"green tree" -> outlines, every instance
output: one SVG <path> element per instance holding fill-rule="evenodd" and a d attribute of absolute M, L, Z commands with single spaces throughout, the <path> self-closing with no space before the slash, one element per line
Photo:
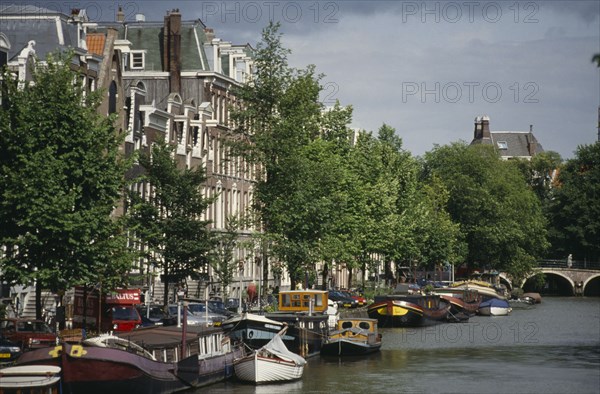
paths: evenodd
<path fill-rule="evenodd" d="M 552 197 L 553 187 L 552 182 L 558 169 L 561 165 L 562 161 L 561 155 L 553 151 L 545 151 L 534 156 L 529 160 L 513 160 L 510 162 L 515 163 L 524 176 L 527 182 L 545 207 Z"/>
<path fill-rule="evenodd" d="M 436 175 L 432 176 L 421 184 L 418 194 L 417 203 L 412 211 L 415 225 L 414 233 L 417 253 L 414 257 L 427 266 L 438 266 L 446 263 L 459 264 L 463 262 L 466 252 L 466 246 L 462 240 L 462 236 L 459 225 L 453 222 L 446 209 L 449 198 L 449 194 L 444 184 Z"/>
<path fill-rule="evenodd" d="M 169 284 L 184 280 L 190 276 L 196 279 L 207 273 L 209 257 L 214 247 L 214 237 L 208 226 L 210 222 L 201 219 L 212 200 L 203 197 L 202 187 L 206 179 L 203 168 L 187 169 L 178 169 L 177 160 L 173 155 L 174 147 L 163 142 L 154 144 L 150 153 L 140 155 L 139 162 L 145 173 L 139 181 L 149 182 L 153 190 L 151 198 L 145 199 L 135 193 L 130 193 L 130 206 L 128 207 L 132 236 L 148 247 L 146 257 L 148 261 L 162 272 L 165 289 L 163 302 L 167 305 L 169 292 Z"/>
<path fill-rule="evenodd" d="M 524 178 L 515 166 L 502 160 L 491 146 L 480 145 L 468 146 L 463 143 L 455 143 L 449 146 L 437 147 L 425 155 L 425 173 L 438 176 L 442 181 L 449 193 L 447 208 L 454 222 L 460 225 L 461 232 L 468 246 L 467 262 L 470 266 L 507 271 L 515 278 L 519 278 L 531 271 L 535 265 L 535 260 L 543 254 L 548 245 L 546 223 L 542 213 L 540 201 L 526 183 Z"/>
<path fill-rule="evenodd" d="M 598 220 L 600 216 L 600 143 L 597 142 L 593 144 L 579 146 L 573 159 L 567 160 L 561 168 L 553 200 L 551 201 L 549 209 L 550 224 L 551 256 L 557 258 L 565 258 L 569 254 L 573 254 L 573 259 L 592 261 L 600 261 L 600 224 Z"/>
<path fill-rule="evenodd" d="M 241 226 L 243 222 L 243 218 L 237 217 L 227 217 L 224 231 L 216 232 L 214 241 L 216 245 L 209 255 L 209 263 L 212 268 L 215 275 L 219 278 L 224 294 L 224 299 L 228 298 L 226 291 L 227 287 L 232 283 L 234 271 L 239 268 L 239 262 L 234 260 L 234 252 L 240 241 L 238 230 Z"/>
<path fill-rule="evenodd" d="M 0 243 L 8 248 L 0 260 L 0 268 L 6 281 L 25 285 L 35 282 L 37 295 L 36 316 L 41 317 L 41 289 L 64 290 L 74 285 L 102 283 L 107 288 L 125 284 L 132 260 L 126 249 L 126 238 L 121 221 L 112 215 L 124 188 L 124 175 L 128 164 L 118 151 L 122 141 L 113 127 L 114 118 L 101 116 L 96 111 L 102 97 L 102 92 L 88 92 L 70 69 L 73 52 L 51 54 L 45 67 L 35 67 L 32 71 L 34 84 L 25 84 L 21 89 L 12 75 L 4 73 L 3 105 L 0 112 Z"/>
<path fill-rule="evenodd" d="M 288 50 L 282 47 L 278 24 L 270 23 L 263 31 L 262 42 L 258 44 L 254 56 L 256 72 L 252 81 L 235 92 L 241 103 L 241 108 L 232 112 L 235 140 L 231 145 L 233 152 L 258 165 L 260 171 L 254 194 L 255 200 L 253 205 L 262 229 L 269 239 L 277 240 L 273 243 L 275 255 L 286 263 L 293 284 L 302 277 L 303 268 L 312 261 L 314 252 L 309 240 L 302 239 L 296 234 L 291 234 L 286 225 L 291 214 L 290 209 L 293 194 L 301 191 L 299 181 L 302 177 L 298 171 L 303 165 L 300 151 L 320 134 L 321 105 L 318 100 L 320 89 L 319 76 L 315 75 L 314 67 L 310 66 L 305 70 L 294 70 L 287 65 Z"/>

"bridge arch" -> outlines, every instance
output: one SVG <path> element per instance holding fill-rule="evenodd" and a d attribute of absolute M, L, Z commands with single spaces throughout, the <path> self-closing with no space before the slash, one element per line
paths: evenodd
<path fill-rule="evenodd" d="M 550 269 L 541 269 L 541 270 L 527 277 L 523 282 L 521 286 L 525 292 L 537 292 L 541 294 L 546 294 L 566 296 L 570 296 L 575 295 L 575 282 L 568 276 L 561 272 Z M 538 274 L 544 274 L 546 284 L 540 287 L 531 279 Z"/>
<path fill-rule="evenodd" d="M 600 296 L 600 273 L 591 276 L 584 281 L 583 288 L 583 295 L 586 296 Z"/>
<path fill-rule="evenodd" d="M 505 274 L 501 273 L 500 272 L 499 277 L 500 283 L 505 285 L 506 286 L 508 291 L 511 292 L 513 288 L 513 285 L 511 280 Z"/>

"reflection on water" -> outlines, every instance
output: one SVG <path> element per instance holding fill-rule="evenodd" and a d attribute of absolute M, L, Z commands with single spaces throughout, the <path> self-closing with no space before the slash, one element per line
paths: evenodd
<path fill-rule="evenodd" d="M 291 393 L 542 393 L 600 393 L 600 298 L 551 298 L 547 297 L 532 309 L 515 310 L 507 317 L 474 317 L 467 323 L 444 324 L 420 328 L 396 328 L 382 329 L 383 339 L 382 351 L 366 357 L 353 359 L 311 358 L 306 366 L 302 380 L 286 384 L 255 386 L 233 382 L 222 383 L 197 391 L 216 393 L 253 393 L 268 394 Z"/>

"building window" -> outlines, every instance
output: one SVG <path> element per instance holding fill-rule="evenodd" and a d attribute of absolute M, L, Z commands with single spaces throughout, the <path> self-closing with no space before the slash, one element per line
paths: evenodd
<path fill-rule="evenodd" d="M 498 149 L 502 150 L 506 150 L 508 149 L 508 145 L 506 141 L 498 141 L 497 143 Z"/>
<path fill-rule="evenodd" d="M 111 114 L 116 112 L 117 108 L 117 85 L 115 81 L 113 80 L 109 86 L 108 94 L 109 98 L 108 103 L 108 113 Z"/>
<path fill-rule="evenodd" d="M 144 67 L 145 53 L 140 51 L 141 52 L 131 52 L 130 57 L 130 68 L 133 69 L 144 69 Z"/>

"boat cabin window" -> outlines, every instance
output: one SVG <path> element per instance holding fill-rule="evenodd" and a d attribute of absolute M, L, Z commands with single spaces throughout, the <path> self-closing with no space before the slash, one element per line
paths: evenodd
<path fill-rule="evenodd" d="M 286 307 L 290 307 L 291 305 L 291 303 L 290 294 L 281 294 L 280 306 Z"/>
<path fill-rule="evenodd" d="M 292 297 L 292 306 L 295 307 L 300 307 L 301 305 L 300 299 L 300 295 L 298 294 L 293 294 Z"/>
<path fill-rule="evenodd" d="M 293 290 L 295 291 L 280 292 L 279 297 L 279 310 L 282 311 L 298 312 L 307 311 L 311 308 L 311 300 L 312 302 L 312 308 L 314 312 L 322 312 L 326 309 L 327 303 L 327 291 L 303 290 Z"/>
<path fill-rule="evenodd" d="M 342 323 L 342 329 L 347 329 L 352 328 L 353 325 L 351 321 L 346 321 Z"/>
<path fill-rule="evenodd" d="M 359 325 L 360 328 L 365 330 L 369 330 L 370 328 L 370 324 L 367 322 L 360 322 Z"/>

